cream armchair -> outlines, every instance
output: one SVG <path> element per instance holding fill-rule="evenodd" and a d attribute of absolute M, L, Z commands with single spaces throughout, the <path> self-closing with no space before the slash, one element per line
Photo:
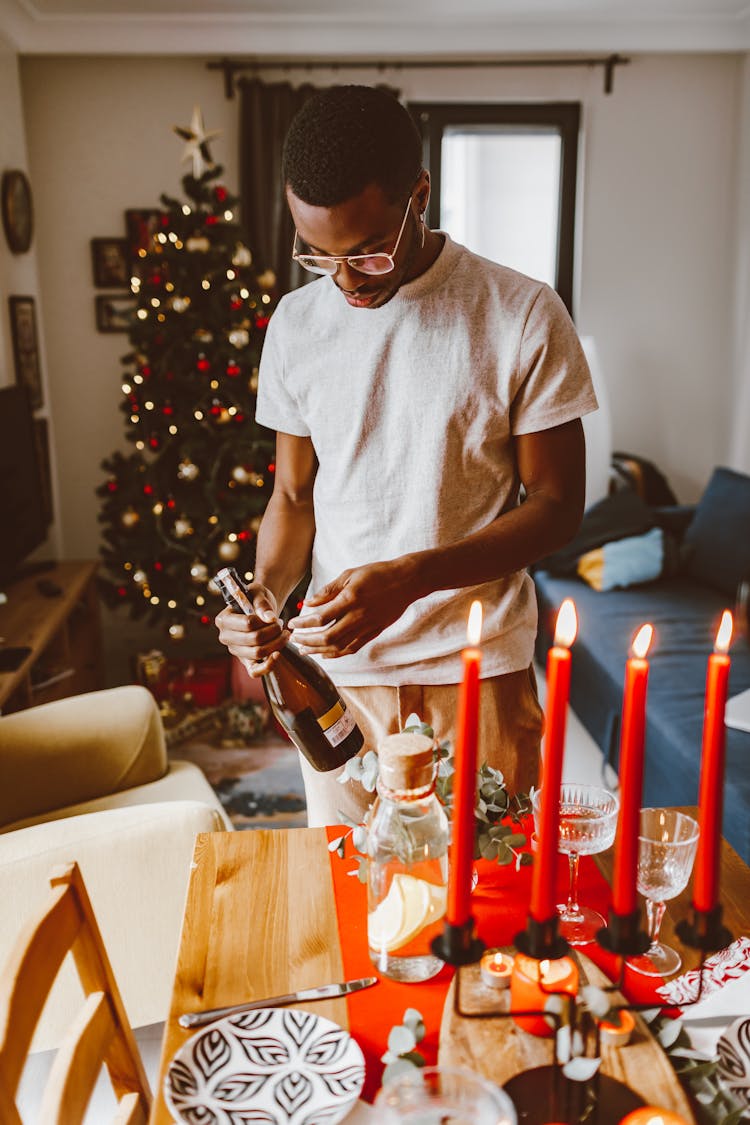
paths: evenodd
<path fill-rule="evenodd" d="M 145 688 L 128 686 L 66 699 L 0 718 L 0 941 L 0 964 L 4 963 L 22 920 L 35 911 L 47 895 L 49 870 L 61 863 L 77 862 L 83 874 L 132 1026 L 139 1027 L 166 1019 L 189 873 L 196 834 L 232 828 L 202 772 L 189 763 L 168 763 L 158 708 Z M 56 1046 L 80 1000 L 74 973 L 62 971 L 33 1040 L 35 1051 Z"/>

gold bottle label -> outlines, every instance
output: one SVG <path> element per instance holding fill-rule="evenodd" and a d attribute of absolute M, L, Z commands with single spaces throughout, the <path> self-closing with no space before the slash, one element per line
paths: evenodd
<path fill-rule="evenodd" d="M 347 712 L 342 700 L 338 700 L 328 712 L 321 716 L 317 720 L 329 743 L 335 747 L 341 743 L 355 727 L 355 722 L 353 716 Z"/>

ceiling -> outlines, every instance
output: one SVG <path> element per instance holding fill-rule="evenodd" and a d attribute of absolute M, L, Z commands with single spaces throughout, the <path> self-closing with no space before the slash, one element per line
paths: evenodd
<path fill-rule="evenodd" d="M 238 57 L 270 56 L 331 58 L 496 57 L 510 54 L 639 51 L 750 51 L 750 0 L 408 0 L 236 0 L 0 0 L 0 33 L 20 54 L 220 54 Z"/>

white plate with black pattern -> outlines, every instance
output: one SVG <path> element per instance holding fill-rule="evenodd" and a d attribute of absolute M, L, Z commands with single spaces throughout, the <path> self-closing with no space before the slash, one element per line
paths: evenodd
<path fill-rule="evenodd" d="M 741 1017 L 732 1023 L 720 1037 L 717 1046 L 718 1063 L 717 1067 L 720 1077 L 739 1101 L 750 1109 L 750 1017 Z"/>
<path fill-rule="evenodd" d="M 346 1031 L 326 1018 L 293 1008 L 271 1008 L 230 1016 L 203 1028 L 182 1046 L 169 1065 L 164 1082 L 165 1100 L 176 1121 L 189 1125 L 333 1125 L 343 1119 L 357 1101 L 364 1082 L 365 1065 L 361 1049 Z"/>

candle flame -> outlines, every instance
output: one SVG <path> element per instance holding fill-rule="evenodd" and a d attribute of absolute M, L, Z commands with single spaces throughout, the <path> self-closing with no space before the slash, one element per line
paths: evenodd
<path fill-rule="evenodd" d="M 632 645 L 632 652 L 635 657 L 641 659 L 645 657 L 650 646 L 653 634 L 653 626 L 650 624 L 644 624 L 635 636 Z"/>
<path fill-rule="evenodd" d="M 478 646 L 481 638 L 482 624 L 482 606 L 480 601 L 476 600 L 472 602 L 469 615 L 467 629 L 467 639 L 470 646 Z"/>
<path fill-rule="evenodd" d="M 574 642 L 577 631 L 577 617 L 574 601 L 570 598 L 566 598 L 561 604 L 557 619 L 554 637 L 554 646 L 570 647 Z"/>
<path fill-rule="evenodd" d="M 733 629 L 733 619 L 730 610 L 725 610 L 722 615 L 721 622 L 717 634 L 714 649 L 715 652 L 726 653 L 731 642 Z"/>

